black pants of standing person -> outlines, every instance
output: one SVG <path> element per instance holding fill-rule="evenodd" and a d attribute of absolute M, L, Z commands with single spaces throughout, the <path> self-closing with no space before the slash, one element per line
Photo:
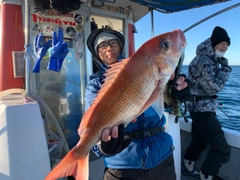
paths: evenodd
<path fill-rule="evenodd" d="M 105 168 L 105 170 L 103 180 L 176 180 L 176 175 L 175 171 L 173 155 L 171 155 L 167 158 L 157 166 L 154 168 L 148 170 L 134 169 L 115 169 Z"/>
<path fill-rule="evenodd" d="M 192 140 L 189 146 L 186 150 L 186 155 L 185 153 L 184 158 L 192 161 L 196 161 L 200 156 L 202 151 L 206 149 L 207 145 L 210 145 L 210 148 L 202 165 L 200 169 L 201 169 L 202 173 L 206 175 L 210 175 L 214 176 L 218 174 L 219 170 L 223 163 L 228 163 L 230 156 L 230 147 L 226 141 L 222 127 L 219 121 L 216 116 L 216 113 L 210 112 L 189 112 L 192 119 L 192 131 L 191 129 Z"/>

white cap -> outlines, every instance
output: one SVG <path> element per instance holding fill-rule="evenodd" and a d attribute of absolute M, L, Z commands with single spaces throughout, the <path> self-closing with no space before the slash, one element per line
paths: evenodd
<path fill-rule="evenodd" d="M 97 53 L 97 46 L 101 43 L 108 40 L 117 39 L 119 42 L 119 38 L 115 35 L 112 33 L 106 32 L 102 32 L 99 34 L 98 35 L 94 41 L 95 52 Z"/>

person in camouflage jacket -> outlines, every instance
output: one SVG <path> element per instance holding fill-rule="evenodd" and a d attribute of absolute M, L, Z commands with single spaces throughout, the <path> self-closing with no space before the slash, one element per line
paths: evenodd
<path fill-rule="evenodd" d="M 199 175 L 201 180 L 212 179 L 216 177 L 222 164 L 229 161 L 230 153 L 230 147 L 225 138 L 221 125 L 216 116 L 216 111 L 219 106 L 219 103 L 217 99 L 217 93 L 222 90 L 230 75 L 232 69 L 228 65 L 228 60 L 223 56 L 230 44 L 230 39 L 225 29 L 218 26 L 213 29 L 212 36 L 198 45 L 196 51 L 196 56 L 190 63 L 188 71 L 188 77 L 190 81 L 190 90 L 194 100 L 188 103 L 188 108 L 192 121 L 192 131 L 191 129 L 192 140 L 184 155 L 183 172 L 184 174 L 199 177 Z M 206 149 L 207 145 L 211 145 L 206 157 L 200 169 L 200 173 L 194 169 L 194 162 L 200 157 L 202 151 Z"/>
<path fill-rule="evenodd" d="M 219 105 L 219 103 L 216 97 L 217 93 L 222 90 L 231 73 L 231 68 L 226 65 L 219 67 L 221 63 L 220 64 L 219 59 L 215 54 L 211 44 L 211 38 L 209 38 L 206 40 L 197 47 L 196 53 L 197 55 L 190 64 L 189 69 L 188 76 L 191 83 L 191 92 L 194 96 L 195 102 L 189 102 L 188 105 L 189 111 L 198 112 L 215 112 Z M 222 57 L 222 61 L 228 61 L 226 58 Z M 213 97 L 208 99 L 206 96 Z M 200 98 L 203 97 L 203 99 Z"/>

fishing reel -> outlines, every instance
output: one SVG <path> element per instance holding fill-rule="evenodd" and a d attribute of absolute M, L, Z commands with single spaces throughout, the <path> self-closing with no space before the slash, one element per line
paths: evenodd
<path fill-rule="evenodd" d="M 168 84 L 168 88 L 169 94 L 171 97 L 171 109 L 167 111 L 170 112 L 168 113 L 175 115 L 175 123 L 178 123 L 179 119 L 180 118 L 184 118 L 185 122 L 188 122 L 188 120 L 185 116 L 187 112 L 187 107 L 186 102 L 181 102 L 179 99 L 175 98 L 174 97 L 172 94 L 173 91 L 177 89 L 176 88 L 177 84 L 176 83 L 179 76 L 182 68 L 182 64 L 184 59 L 184 53 L 183 53 L 180 58 L 178 65 L 175 70 L 175 75 L 174 79 L 170 82 Z"/>
<path fill-rule="evenodd" d="M 180 102 L 179 100 L 175 99 L 173 99 L 173 103 L 172 110 L 170 113 L 176 116 L 174 122 L 177 123 L 178 123 L 179 119 L 180 118 L 184 118 L 185 122 L 189 122 L 186 116 L 185 116 L 187 112 L 187 107 L 186 102 Z"/>
<path fill-rule="evenodd" d="M 175 123 L 178 123 L 179 118 L 184 118 L 185 122 L 188 122 L 187 116 L 186 118 L 185 116 L 187 112 L 187 106 L 186 102 L 182 102 L 179 100 L 171 96 L 171 90 L 173 89 L 169 88 L 171 89 L 167 89 L 169 93 L 165 93 L 164 91 L 165 111 L 176 116 L 175 119 Z"/>

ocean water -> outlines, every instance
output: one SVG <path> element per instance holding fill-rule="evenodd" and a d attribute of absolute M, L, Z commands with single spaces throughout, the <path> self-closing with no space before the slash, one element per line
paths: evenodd
<path fill-rule="evenodd" d="M 240 131 L 240 66 L 231 66 L 232 70 L 232 72 L 229 78 L 224 87 L 218 94 L 218 98 L 219 102 L 223 105 L 217 110 L 217 116 L 223 127 L 224 127 L 235 130 Z M 187 74 L 188 69 L 188 65 L 183 65 L 182 69 L 182 73 Z"/>

